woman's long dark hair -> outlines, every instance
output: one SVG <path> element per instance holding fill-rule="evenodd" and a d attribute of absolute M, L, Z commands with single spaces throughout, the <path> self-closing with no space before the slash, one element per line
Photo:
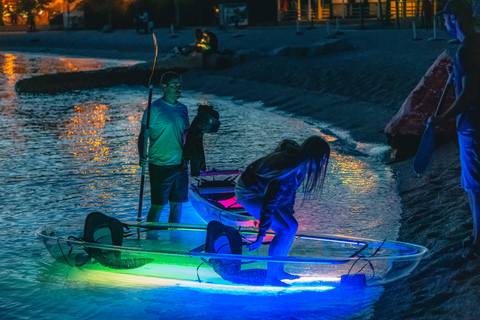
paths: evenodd
<path fill-rule="evenodd" d="M 303 171 L 304 177 L 302 184 L 305 197 L 313 193 L 321 192 L 324 182 L 330 154 L 330 148 L 327 142 L 319 136 L 311 136 L 304 141 L 300 146 L 294 140 L 283 140 L 272 153 L 260 159 L 257 174 L 262 177 L 275 179 L 290 173 L 300 168 Z"/>
<path fill-rule="evenodd" d="M 306 178 L 303 184 L 304 192 L 308 194 L 313 193 L 317 190 L 321 191 L 323 187 L 330 154 L 330 148 L 327 142 L 319 136 L 311 136 L 302 143 L 299 148 L 299 159 L 303 159 L 306 161 Z"/>

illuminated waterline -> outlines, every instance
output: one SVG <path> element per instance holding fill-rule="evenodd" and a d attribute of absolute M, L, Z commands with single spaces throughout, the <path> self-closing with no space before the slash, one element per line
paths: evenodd
<path fill-rule="evenodd" d="M 333 277 L 304 277 L 294 280 L 284 280 L 284 282 L 289 284 L 296 283 L 300 283 L 323 282 L 332 284 L 333 285 L 310 286 L 299 286 L 285 287 L 263 286 L 220 284 L 205 282 L 195 282 L 182 280 L 161 278 L 126 274 L 122 274 L 121 281 L 119 281 L 118 274 L 114 272 L 95 270 L 84 271 L 74 268 L 69 275 L 70 280 L 75 282 L 82 281 L 118 287 L 134 288 L 143 287 L 184 287 L 186 288 L 242 295 L 256 294 L 262 294 L 291 293 L 307 291 L 316 292 L 328 291 L 337 288 L 340 284 L 341 279 Z"/>

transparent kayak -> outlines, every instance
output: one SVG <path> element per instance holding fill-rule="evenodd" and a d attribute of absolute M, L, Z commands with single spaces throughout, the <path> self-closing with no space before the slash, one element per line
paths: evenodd
<path fill-rule="evenodd" d="M 190 181 L 189 190 L 189 199 L 193 207 L 200 217 L 206 222 L 214 220 L 220 221 L 225 225 L 231 226 L 252 227 L 258 227 L 258 221 L 253 217 L 237 202 L 234 189 L 236 180 L 242 172 L 238 170 L 226 170 L 220 171 L 215 169 L 207 172 L 201 172 L 199 177 L 192 177 Z"/>
<path fill-rule="evenodd" d="M 283 281 L 288 287 L 280 290 L 316 290 L 351 285 L 367 286 L 384 284 L 406 276 L 415 268 L 428 251 L 425 247 L 397 241 L 376 240 L 335 235 L 297 235 L 288 257 L 268 256 L 268 243 L 274 235 L 268 233 L 263 246 L 258 250 L 251 252 L 244 246 L 242 254 L 229 254 L 207 253 L 203 251 L 206 237 L 207 225 L 144 223 L 123 223 L 130 228 L 121 246 L 117 246 L 84 242 L 68 236 L 81 236 L 83 226 L 47 227 L 40 228 L 36 233 L 56 261 L 86 270 L 94 270 L 134 276 L 175 280 L 187 286 L 207 288 L 211 287 L 226 286 L 230 288 L 249 287 L 269 288 L 263 285 L 268 262 L 283 262 L 285 271 L 299 278 Z M 241 265 L 235 274 L 227 276 L 218 274 L 211 265 L 216 261 L 228 263 L 235 262 Z M 98 249 L 114 259 L 108 264 L 86 259 L 91 249 Z M 258 229 L 246 227 L 239 230 L 246 243 L 255 240 Z"/>

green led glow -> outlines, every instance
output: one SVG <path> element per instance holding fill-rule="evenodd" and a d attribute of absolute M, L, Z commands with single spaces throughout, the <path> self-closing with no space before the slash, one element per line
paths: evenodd
<path fill-rule="evenodd" d="M 87 282 L 118 287 L 138 288 L 139 287 L 186 287 L 194 289 L 218 292 L 223 292 L 231 294 L 260 294 L 291 293 L 305 291 L 312 291 L 319 292 L 331 290 L 336 286 L 322 285 L 294 285 L 298 283 L 314 283 L 322 280 L 322 278 L 317 278 L 303 277 L 294 281 L 288 281 L 292 286 L 287 288 L 281 287 L 236 285 L 223 280 L 215 274 L 217 277 L 208 278 L 203 282 L 174 279 L 169 279 L 137 275 L 123 274 L 120 278 L 116 272 L 102 270 L 74 268 L 69 274 L 69 279 L 75 282 Z M 323 279 L 324 280 L 333 280 L 331 279 Z"/>

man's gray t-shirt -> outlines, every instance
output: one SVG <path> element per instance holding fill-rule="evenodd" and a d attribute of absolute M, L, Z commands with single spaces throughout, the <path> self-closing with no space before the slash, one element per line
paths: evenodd
<path fill-rule="evenodd" d="M 182 152 L 184 141 L 184 131 L 189 128 L 188 110 L 186 106 L 178 101 L 176 105 L 169 104 L 162 99 L 158 99 L 152 103 L 150 116 L 149 151 L 148 150 L 149 163 L 160 166 L 175 165 L 180 165 L 182 161 Z M 146 125 L 147 111 L 144 111 L 141 124 Z"/>
<path fill-rule="evenodd" d="M 476 35 L 466 40 L 459 46 L 454 63 L 455 84 L 456 98 L 464 91 L 462 80 L 463 76 L 469 74 L 478 79 L 480 78 L 480 35 Z M 480 130 L 480 90 L 479 90 L 476 97 L 470 106 L 465 110 L 460 113 L 457 117 L 457 130 L 460 132 L 472 132 Z"/>

